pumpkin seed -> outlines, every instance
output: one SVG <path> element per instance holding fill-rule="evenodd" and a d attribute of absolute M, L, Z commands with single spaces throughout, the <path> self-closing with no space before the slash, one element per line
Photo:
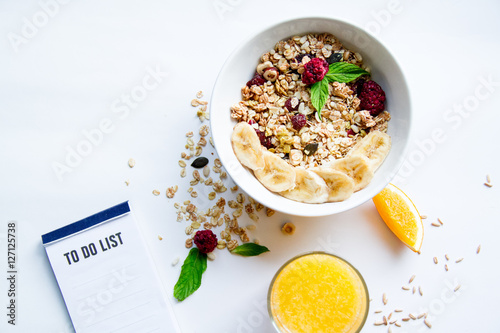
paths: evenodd
<path fill-rule="evenodd" d="M 195 168 L 202 168 L 206 165 L 208 164 L 209 160 L 207 158 L 203 157 L 198 157 L 192 162 L 191 166 Z"/>
<path fill-rule="evenodd" d="M 318 147 L 318 143 L 311 143 L 305 146 L 303 151 L 306 156 L 308 156 L 312 155 L 317 151 Z"/>

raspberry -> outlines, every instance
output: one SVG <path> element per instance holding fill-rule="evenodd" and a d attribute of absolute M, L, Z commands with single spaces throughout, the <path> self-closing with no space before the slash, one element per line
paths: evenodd
<path fill-rule="evenodd" d="M 297 111 L 299 106 L 299 102 L 297 98 L 295 97 L 291 98 L 289 98 L 285 103 L 284 107 L 288 109 L 289 112 Z"/>
<path fill-rule="evenodd" d="M 253 85 L 261 85 L 265 83 L 266 81 L 260 74 L 256 73 L 255 73 L 254 77 L 249 81 L 248 81 L 246 85 L 249 87 L 250 87 Z"/>
<path fill-rule="evenodd" d="M 309 85 L 318 82 L 322 80 L 329 69 L 329 64 L 323 59 L 319 58 L 315 58 L 310 61 L 304 65 L 305 72 L 302 75 L 302 83 Z"/>
<path fill-rule="evenodd" d="M 361 102 L 360 105 L 361 108 L 370 112 L 370 115 L 375 116 L 384 111 L 384 103 L 386 99 L 385 93 L 382 89 L 376 82 L 372 81 L 368 81 L 363 84 L 360 92 L 359 96 L 358 96 Z"/>
<path fill-rule="evenodd" d="M 193 240 L 195 244 L 198 248 L 200 253 L 207 253 L 211 252 L 216 248 L 218 241 L 216 235 L 210 230 L 199 230 L 201 231 L 197 231 L 193 239 Z"/>
<path fill-rule="evenodd" d="M 306 125 L 307 120 L 305 115 L 300 113 L 291 117 L 292 124 L 294 129 L 298 131 Z"/>
<path fill-rule="evenodd" d="M 359 79 L 354 82 L 355 83 L 350 84 L 350 88 L 355 94 L 359 96 L 361 92 L 363 86 L 365 82 L 365 80 L 363 79 Z"/>

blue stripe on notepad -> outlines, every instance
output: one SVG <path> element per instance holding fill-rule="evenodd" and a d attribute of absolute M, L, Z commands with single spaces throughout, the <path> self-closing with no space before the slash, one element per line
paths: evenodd
<path fill-rule="evenodd" d="M 42 243 L 45 244 L 61 239 L 84 230 L 103 222 L 114 218 L 130 212 L 128 201 L 122 203 L 107 209 L 88 217 L 55 230 L 43 235 L 42 236 Z"/>

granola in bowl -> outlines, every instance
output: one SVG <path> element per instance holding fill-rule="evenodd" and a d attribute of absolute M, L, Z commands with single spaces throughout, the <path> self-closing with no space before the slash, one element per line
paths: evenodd
<path fill-rule="evenodd" d="M 236 156 L 242 164 L 253 170 L 255 176 L 266 188 L 292 200 L 310 203 L 317 203 L 343 201 L 369 184 L 375 171 L 382 163 L 391 148 L 391 139 L 386 133 L 391 116 L 385 109 L 385 92 L 371 77 L 369 68 L 363 62 L 361 54 L 348 49 L 332 34 L 323 33 L 295 36 L 278 42 L 273 49 L 261 56 L 254 75 L 241 90 L 242 100 L 232 105 L 231 116 L 239 123 L 233 131 L 232 144 Z"/>

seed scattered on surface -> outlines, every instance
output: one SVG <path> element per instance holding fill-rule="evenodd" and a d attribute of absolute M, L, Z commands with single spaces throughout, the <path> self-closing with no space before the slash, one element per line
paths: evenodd
<path fill-rule="evenodd" d="M 440 227 L 441 225 L 441 224 L 433 222 L 433 223 L 430 224 L 435 227 Z"/>
<path fill-rule="evenodd" d="M 404 311 L 401 309 L 395 309 L 394 312 L 399 313 Z"/>
<path fill-rule="evenodd" d="M 180 259 L 181 258 L 177 257 L 172 261 L 171 265 L 173 266 L 177 265 Z"/>
<path fill-rule="evenodd" d="M 380 326 L 384 324 L 382 321 L 377 321 L 375 322 L 374 323 L 375 326 Z"/>
<path fill-rule="evenodd" d="M 395 319 L 389 322 L 390 325 L 391 323 L 391 325 L 397 322 L 397 319 Z"/>
<path fill-rule="evenodd" d="M 427 215 L 421 215 L 421 217 L 420 215 L 421 219 L 427 219 Z"/>
<path fill-rule="evenodd" d="M 479 254 L 481 249 L 481 245 L 480 244 L 477 248 L 476 253 Z"/>
<path fill-rule="evenodd" d="M 203 92 L 202 91 L 198 91 L 196 95 L 197 98 L 199 99 L 203 97 Z"/>
<path fill-rule="evenodd" d="M 406 321 L 405 322 L 410 320 L 410 318 L 408 317 L 404 317 L 406 318 L 402 318 L 402 321 Z"/>
<path fill-rule="evenodd" d="M 416 289 L 415 285 L 412 290 L 412 293 L 415 294 L 416 290 Z"/>
<path fill-rule="evenodd" d="M 183 168 L 187 166 L 186 165 L 185 161 L 181 160 L 178 161 L 179 166 Z"/>
<path fill-rule="evenodd" d="M 445 263 L 444 267 L 446 271 L 449 271 L 448 265 L 446 264 Z"/>
<path fill-rule="evenodd" d="M 208 164 L 209 160 L 205 157 L 198 157 L 192 162 L 191 166 L 195 168 L 202 168 Z"/>
<path fill-rule="evenodd" d="M 156 189 L 152 191 L 153 195 L 158 196 L 160 193 L 160 191 Z"/>
<path fill-rule="evenodd" d="M 135 160 L 132 158 L 131 157 L 128 161 L 128 164 L 130 168 L 133 168 L 135 165 Z"/>
<path fill-rule="evenodd" d="M 395 322 L 395 326 L 400 327 L 401 327 L 401 324 L 399 322 Z"/>
<path fill-rule="evenodd" d="M 443 221 L 439 218 L 437 219 L 440 224 L 443 225 L 444 225 Z"/>
<path fill-rule="evenodd" d="M 460 283 L 459 285 L 458 285 L 454 288 L 454 292 L 457 292 L 461 287 Z"/>
<path fill-rule="evenodd" d="M 410 312 L 409 316 L 411 319 L 416 320 L 417 319 L 415 315 L 411 313 Z"/>
<path fill-rule="evenodd" d="M 383 316 L 383 321 L 384 325 L 387 325 L 388 324 L 386 316 Z"/>
<path fill-rule="evenodd" d="M 420 314 L 417 318 L 418 319 L 420 319 L 427 315 L 426 313 L 424 313 Z"/>
<path fill-rule="evenodd" d="M 448 261 L 449 261 L 449 257 L 446 253 L 445 255 L 445 259 Z"/>
<path fill-rule="evenodd" d="M 392 333 L 392 328 L 390 327 L 388 327 L 388 333 Z"/>
<path fill-rule="evenodd" d="M 422 297 L 423 296 L 423 292 L 421 286 L 419 286 L 418 291 L 419 289 L 419 293 Z"/>
<path fill-rule="evenodd" d="M 461 263 L 459 262 L 463 261 L 464 258 L 460 258 L 455 261 L 457 263 Z"/>
<path fill-rule="evenodd" d="M 387 317 L 388 322 L 390 320 L 392 316 L 392 311 Z"/>
<path fill-rule="evenodd" d="M 438 264 L 438 260 L 437 257 L 434 257 L 433 259 L 435 264 Z"/>
<path fill-rule="evenodd" d="M 207 254 L 207 258 L 212 261 L 215 260 L 216 256 L 213 252 L 211 252 Z"/>
<path fill-rule="evenodd" d="M 373 312 L 376 314 L 381 313 L 382 313 L 382 310 L 377 310 Z"/>
<path fill-rule="evenodd" d="M 486 181 L 487 183 L 491 183 L 491 178 L 489 174 L 487 174 L 486 177 Z"/>
<path fill-rule="evenodd" d="M 402 289 L 407 291 L 410 290 L 410 287 L 406 286 L 402 286 Z"/>
<path fill-rule="evenodd" d="M 295 231 L 295 227 L 296 228 L 294 224 L 290 222 L 288 222 L 284 224 L 281 229 L 282 233 L 286 234 L 287 235 L 293 235 Z"/>
<path fill-rule="evenodd" d="M 427 319 L 424 320 L 425 325 L 429 328 L 432 328 L 432 324 L 431 326 L 430 322 L 427 321 Z"/>
<path fill-rule="evenodd" d="M 158 234 L 158 238 L 160 241 L 164 239 L 159 235 Z"/>
<path fill-rule="evenodd" d="M 410 285 L 414 280 L 416 276 L 417 275 L 412 275 L 410 279 L 409 280 Z"/>
<path fill-rule="evenodd" d="M 386 305 L 388 301 L 388 299 L 386 293 L 383 293 L 383 295 L 382 300 L 384 305 Z"/>
<path fill-rule="evenodd" d="M 490 188 L 494 186 L 490 183 L 484 183 L 484 185 Z"/>
<path fill-rule="evenodd" d="M 126 186 L 129 186 L 130 182 L 131 181 L 127 180 L 125 182 Z"/>

